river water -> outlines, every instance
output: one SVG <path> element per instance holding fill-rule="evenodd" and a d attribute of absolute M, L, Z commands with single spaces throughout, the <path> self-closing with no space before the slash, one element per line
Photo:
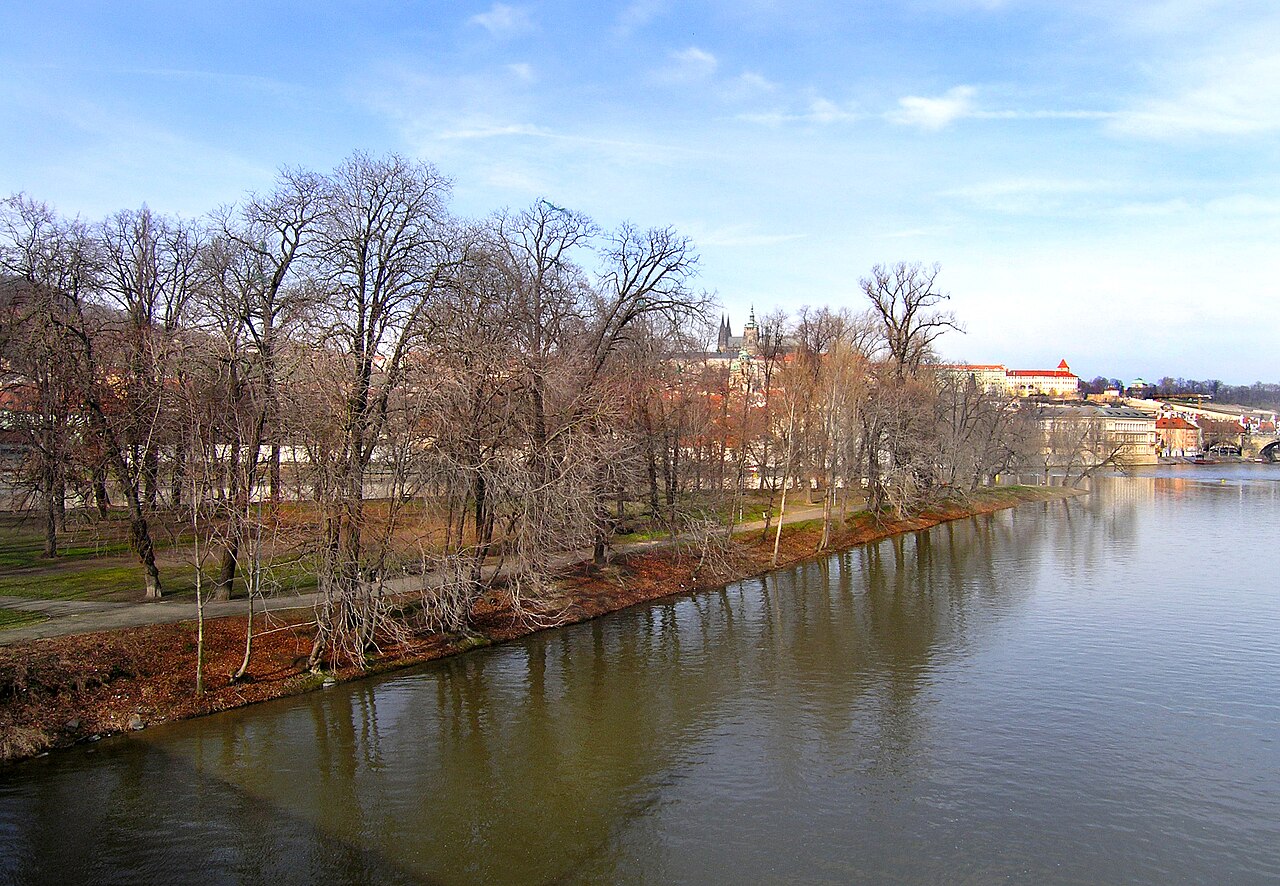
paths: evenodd
<path fill-rule="evenodd" d="M 1280 468 L 1242 465 L 1155 470 L 1137 477 L 1099 479 L 1092 495 L 952 523 L 693 597 L 674 599 L 384 678 L 100 742 L 0 771 L 0 878 L 17 882 L 832 883 L 1255 883 L 1280 881 L 1280 595 L 1275 576 L 1280 537 Z"/>

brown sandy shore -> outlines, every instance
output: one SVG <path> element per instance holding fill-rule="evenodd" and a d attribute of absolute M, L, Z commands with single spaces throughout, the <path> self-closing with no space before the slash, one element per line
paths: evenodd
<path fill-rule="evenodd" d="M 189 718 L 316 689 L 328 682 L 349 680 L 422 663 L 484 645 L 514 639 L 540 629 L 515 618 L 500 599 L 475 613 L 475 633 L 468 636 L 431 634 L 382 650 L 363 668 L 348 666 L 322 676 L 305 670 L 312 637 L 308 611 L 295 611 L 272 632 L 255 638 L 249 678 L 232 684 L 229 676 L 238 669 L 244 651 L 245 617 L 237 616 L 206 621 L 205 693 L 195 696 L 196 623 L 157 624 L 16 643 L 0 649 L 0 762 L 11 762 L 93 738 L 168 721 Z M 591 574 L 583 566 L 566 573 L 559 582 L 567 608 L 559 624 L 577 623 L 644 602 L 710 588 L 771 570 L 773 536 L 754 531 L 736 534 L 729 565 L 713 574 L 695 572 L 696 563 L 664 547 L 617 557 L 608 569 Z M 857 513 L 833 534 L 831 547 L 819 553 L 820 525 L 800 524 L 783 535 L 778 565 L 787 565 L 948 521 L 990 512 L 1028 502 L 1058 500 L 1079 492 L 1058 487 L 1018 487 L 984 490 L 971 497 L 931 508 L 910 519 L 876 522 L 867 512 Z"/>

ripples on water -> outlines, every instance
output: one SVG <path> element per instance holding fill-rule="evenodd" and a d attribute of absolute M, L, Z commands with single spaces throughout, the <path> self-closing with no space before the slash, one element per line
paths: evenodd
<path fill-rule="evenodd" d="M 0 775 L 0 870 L 19 882 L 116 881 L 263 882 L 1062 882 L 1260 882 L 1280 879 L 1280 606 L 1273 576 L 1280 526 L 1280 469 L 1239 467 L 1211 477 L 1190 472 L 1101 481 L 1094 495 L 950 524 L 709 593 L 645 607 L 408 673 L 134 735 L 19 766 Z"/>

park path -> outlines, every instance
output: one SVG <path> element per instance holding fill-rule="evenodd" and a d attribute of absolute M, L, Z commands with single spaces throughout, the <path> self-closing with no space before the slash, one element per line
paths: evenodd
<path fill-rule="evenodd" d="M 31 640 L 157 624 L 174 623 L 198 619 L 197 604 L 193 601 L 165 600 L 142 602 L 116 602 L 52 600 L 0 595 L 0 607 L 39 612 L 48 617 L 44 621 L 0 631 L 0 646 Z M 254 600 L 254 614 L 313 608 L 320 599 L 320 593 L 287 593 Z M 250 606 L 247 598 L 228 601 L 211 601 L 204 604 L 204 618 L 247 615 Z M 670 545 L 670 539 L 662 538 L 618 545 L 611 549 L 611 554 L 625 554 Z M 793 523 L 822 517 L 821 506 L 800 508 L 787 513 L 785 522 Z M 589 560 L 592 551 L 582 550 L 564 554 L 553 566 L 557 570 Z M 412 575 L 386 582 L 390 590 L 408 590 L 421 585 L 424 576 Z M 736 524 L 734 533 L 763 530 L 764 520 Z"/>

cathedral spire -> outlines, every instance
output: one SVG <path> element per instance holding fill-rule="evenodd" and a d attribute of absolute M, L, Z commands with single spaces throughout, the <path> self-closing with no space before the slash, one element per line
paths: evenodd
<path fill-rule="evenodd" d="M 726 314 L 722 314 L 722 318 L 718 332 L 716 351 L 719 353 L 727 352 L 729 345 L 729 340 L 731 336 L 731 331 L 730 322 Z"/>

